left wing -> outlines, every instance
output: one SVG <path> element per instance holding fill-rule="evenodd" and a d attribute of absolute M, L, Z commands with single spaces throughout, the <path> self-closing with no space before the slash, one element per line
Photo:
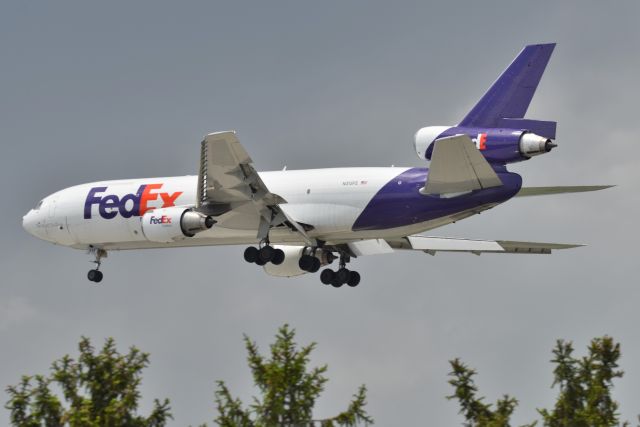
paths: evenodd
<path fill-rule="evenodd" d="M 239 229 L 258 229 L 258 239 L 266 238 L 271 227 L 286 223 L 301 234 L 305 240 L 308 240 L 304 227 L 287 216 L 279 206 L 287 201 L 280 196 L 270 192 L 252 165 L 253 161 L 240 143 L 233 130 L 207 134 L 201 144 L 201 151 L 197 193 L 197 209 L 216 217 L 219 225 Z"/>
<path fill-rule="evenodd" d="M 252 165 L 253 161 L 240 143 L 233 131 L 227 131 L 207 134 L 201 144 L 201 153 L 197 195 L 198 208 L 210 205 L 227 205 L 249 203 L 256 203 L 262 207 L 287 202 L 279 196 L 271 194 Z"/>
<path fill-rule="evenodd" d="M 396 250 L 418 250 L 433 255 L 437 252 L 465 252 L 479 255 L 483 253 L 545 254 L 549 254 L 554 250 L 575 248 L 585 245 L 511 241 L 497 240 L 476 240 L 452 238 L 432 237 L 414 235 L 400 238 L 375 239 L 348 243 L 349 248 L 355 256 L 387 253 Z"/>

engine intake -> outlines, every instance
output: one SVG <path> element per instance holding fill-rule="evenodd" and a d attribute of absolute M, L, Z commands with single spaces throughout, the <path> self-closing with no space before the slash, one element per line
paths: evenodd
<path fill-rule="evenodd" d="M 167 243 L 195 236 L 198 233 L 210 229 L 216 222 L 212 217 L 196 211 L 190 208 L 178 207 L 165 208 L 155 209 L 146 213 L 141 217 L 142 229 L 145 236 L 149 241 Z"/>

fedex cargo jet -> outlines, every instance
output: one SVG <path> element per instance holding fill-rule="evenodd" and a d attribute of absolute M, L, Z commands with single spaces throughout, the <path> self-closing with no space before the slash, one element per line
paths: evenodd
<path fill-rule="evenodd" d="M 23 227 L 38 238 L 57 244 L 90 251 L 95 258 L 96 267 L 88 272 L 88 279 L 94 282 L 102 281 L 101 261 L 111 251 L 136 249 L 218 245 L 248 245 L 244 252 L 245 261 L 263 267 L 268 274 L 287 277 L 316 272 L 324 266 L 336 263 L 338 268 L 327 267 L 319 274 L 322 283 L 336 287 L 358 286 L 360 274 L 347 268 L 348 263 L 360 256 L 414 249 L 433 255 L 437 252 L 548 254 L 557 249 L 573 248 L 580 245 L 513 241 L 468 240 L 425 236 L 420 233 L 481 213 L 512 198 L 598 190 L 609 186 L 547 187 L 523 187 L 521 176 L 508 170 L 507 165 L 547 153 L 556 147 L 556 122 L 523 118 L 556 44 L 527 45 L 466 116 L 457 125 L 424 127 L 415 134 L 415 150 L 419 158 L 430 162 L 429 168 L 387 167 L 339 168 L 259 172 L 232 130 L 205 135 L 200 147 L 200 168 L 197 176 L 115 180 L 77 185 L 47 196 L 23 217 Z"/>

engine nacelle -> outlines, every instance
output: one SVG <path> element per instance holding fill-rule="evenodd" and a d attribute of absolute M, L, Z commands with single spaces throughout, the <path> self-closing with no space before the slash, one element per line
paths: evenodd
<path fill-rule="evenodd" d="M 156 209 L 146 212 L 141 218 L 142 230 L 146 238 L 150 241 L 164 243 L 174 242 L 180 240 L 191 237 L 200 232 L 210 229 L 216 222 L 212 217 L 196 211 L 191 208 L 179 207 L 169 207 Z"/>
<path fill-rule="evenodd" d="M 270 263 L 265 264 L 263 267 L 266 273 L 272 276 L 283 277 L 293 277 L 308 273 L 307 271 L 303 270 L 299 267 L 299 261 L 302 255 L 306 254 L 310 255 L 309 249 L 302 246 L 296 246 L 274 245 L 274 248 L 281 249 L 285 254 L 285 259 L 281 264 L 277 265 Z M 318 250 L 316 253 L 316 257 L 320 260 L 321 266 L 329 264 L 335 259 L 332 253 L 328 251 Z"/>
<path fill-rule="evenodd" d="M 519 150 L 522 155 L 528 158 L 549 152 L 555 147 L 557 146 L 551 139 L 528 132 L 522 135 L 519 141 Z"/>
<path fill-rule="evenodd" d="M 266 273 L 272 276 L 283 277 L 293 277 L 307 273 L 307 272 L 299 268 L 298 262 L 303 254 L 304 248 L 303 246 L 288 246 L 274 245 L 274 248 L 283 250 L 285 256 L 284 260 L 281 264 L 277 265 L 270 263 L 265 264 L 263 267 Z"/>
<path fill-rule="evenodd" d="M 503 128 L 489 128 L 432 126 L 420 129 L 416 134 L 414 143 L 417 155 L 422 159 L 429 159 L 430 161 L 435 141 L 442 138 L 456 135 L 465 134 L 469 136 L 487 160 L 492 163 L 505 164 L 526 160 L 534 156 L 546 153 L 557 146 L 551 139 L 526 130 Z"/>
<path fill-rule="evenodd" d="M 452 128 L 452 126 L 430 126 L 419 129 L 416 133 L 414 139 L 414 146 L 417 154 L 420 159 L 424 160 L 427 156 L 427 152 L 436 139 L 438 139 L 443 133 Z M 430 153 L 428 158 L 430 159 Z"/>

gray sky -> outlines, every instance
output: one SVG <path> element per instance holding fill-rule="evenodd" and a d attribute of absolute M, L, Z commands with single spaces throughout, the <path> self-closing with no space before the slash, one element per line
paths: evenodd
<path fill-rule="evenodd" d="M 361 382 L 370 387 L 369 409 L 379 425 L 458 425 L 457 404 L 446 401 L 448 359 L 459 356 L 479 370 L 478 385 L 491 401 L 507 392 L 522 400 L 514 420 L 519 424 L 535 418 L 535 408 L 552 404 L 550 351 L 557 338 L 573 339 L 581 355 L 591 337 L 610 334 L 622 342 L 625 377 L 616 383 L 615 395 L 629 420 L 640 412 L 640 361 L 637 219 L 640 214 L 638 116 L 640 57 L 639 2 L 441 2 L 261 2 L 218 5 L 211 2 L 11 2 L 0 5 L 0 187 L 3 193 L 0 251 L 0 386 L 17 383 L 21 374 L 46 372 L 52 360 L 75 352 L 81 334 L 100 342 L 107 336 L 115 337 L 121 349 L 134 344 L 151 353 L 151 366 L 144 374 L 144 410 L 154 397 L 170 397 L 177 426 L 213 420 L 214 381 L 221 378 L 245 401 L 253 392 L 240 334 L 246 333 L 266 348 L 278 326 L 287 321 L 297 329 L 300 342 L 318 341 L 314 363 L 329 363 L 330 382 L 316 409 L 319 417 L 339 412 Z M 421 164 L 413 152 L 412 135 L 421 126 L 451 124 L 460 119 L 525 44 L 554 41 L 559 42 L 527 117 L 559 121 L 557 151 L 511 168 L 524 176 L 525 185 L 620 184 L 607 192 L 512 201 L 489 212 L 430 233 L 458 237 L 586 243 L 590 246 L 549 256 L 447 255 L 402 254 L 358 259 L 351 265 L 362 273 L 363 282 L 356 290 L 323 287 L 316 275 L 289 280 L 270 277 L 242 260 L 242 247 L 203 248 L 112 253 L 104 265 L 105 279 L 99 287 L 86 281 L 89 255 L 39 241 L 21 230 L 21 216 L 43 196 L 76 183 L 116 178 L 195 174 L 200 140 L 206 132 L 234 129 L 260 169 Z"/>

